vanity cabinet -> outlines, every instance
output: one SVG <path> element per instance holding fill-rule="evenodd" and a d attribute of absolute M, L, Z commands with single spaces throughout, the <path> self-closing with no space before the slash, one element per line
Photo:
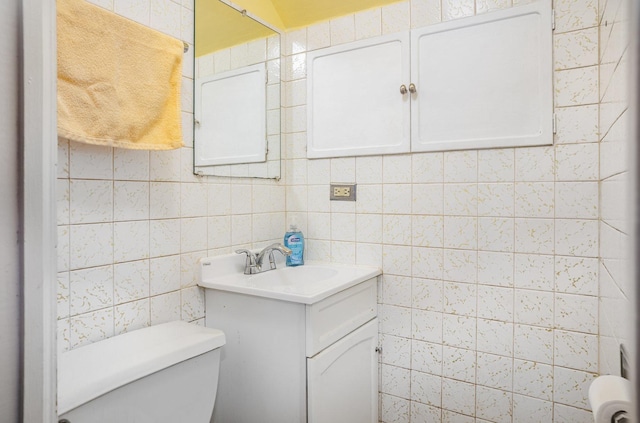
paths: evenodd
<path fill-rule="evenodd" d="M 309 52 L 307 56 L 307 157 L 313 158 L 485 148 L 549 145 L 553 142 L 553 106 L 552 13 L 550 0 L 540 0 L 533 3 L 384 36 Z"/>
<path fill-rule="evenodd" d="M 377 279 L 373 277 L 312 304 L 308 304 L 214 289 L 205 289 L 206 313 L 206 326 L 219 328 L 225 333 L 227 341 L 221 352 L 220 378 L 213 418 L 214 423 L 300 423 L 377 423 L 378 376 Z"/>

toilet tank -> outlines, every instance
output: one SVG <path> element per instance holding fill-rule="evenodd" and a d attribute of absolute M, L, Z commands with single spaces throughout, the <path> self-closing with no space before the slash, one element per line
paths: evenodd
<path fill-rule="evenodd" d="M 175 422 L 208 423 L 212 414 L 217 388 L 219 370 L 220 348 L 225 342 L 225 335 L 219 330 L 176 321 L 141 329 L 101 341 L 63 353 L 59 358 L 58 369 L 58 416 L 72 423 L 110 423 L 117 422 L 154 423 Z"/>

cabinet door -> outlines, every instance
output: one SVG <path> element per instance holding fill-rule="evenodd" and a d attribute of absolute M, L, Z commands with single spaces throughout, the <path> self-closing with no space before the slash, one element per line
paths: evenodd
<path fill-rule="evenodd" d="M 315 356 L 307 360 L 308 423 L 378 423 L 378 355 L 376 351 L 378 340 L 378 327 L 377 318 L 373 320 L 346 336 Z"/>
<path fill-rule="evenodd" d="M 412 31 L 411 48 L 412 82 L 418 87 L 411 106 L 412 123 L 412 152 L 541 145 L 550 145 L 553 141 L 552 41 L 551 0 L 543 0 L 531 4 L 435 25 Z"/>
<path fill-rule="evenodd" d="M 350 156 L 408 152 L 410 147 L 410 94 L 400 92 L 401 84 L 408 88 L 410 67 L 409 54 L 409 32 L 403 32 L 314 51 L 307 54 L 307 157 L 312 158 Z"/>

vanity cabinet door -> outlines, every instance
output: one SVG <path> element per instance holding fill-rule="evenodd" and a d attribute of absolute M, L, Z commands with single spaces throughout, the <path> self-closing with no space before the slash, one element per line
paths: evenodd
<path fill-rule="evenodd" d="M 307 359 L 307 383 L 308 423 L 378 423 L 378 355 L 375 350 L 378 344 L 378 322 L 376 318 L 338 341 L 313 357 Z"/>

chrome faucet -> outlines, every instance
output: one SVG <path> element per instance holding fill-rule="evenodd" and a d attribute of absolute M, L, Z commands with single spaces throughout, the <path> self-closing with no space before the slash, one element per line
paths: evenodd
<path fill-rule="evenodd" d="M 246 258 L 244 274 L 248 275 L 255 274 L 270 270 L 276 269 L 276 264 L 273 252 L 278 251 L 285 256 L 289 256 L 292 252 L 290 249 L 279 243 L 275 243 L 266 247 L 257 254 L 257 255 L 251 251 L 246 249 L 235 250 L 237 254 L 246 254 Z M 269 269 L 263 269 L 264 256 L 268 256 L 269 262 Z"/>

